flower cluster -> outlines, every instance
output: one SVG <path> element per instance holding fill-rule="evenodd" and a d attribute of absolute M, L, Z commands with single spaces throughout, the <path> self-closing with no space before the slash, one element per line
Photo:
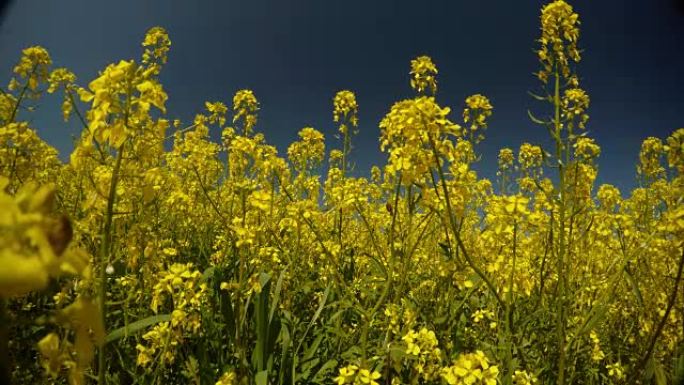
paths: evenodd
<path fill-rule="evenodd" d="M 684 128 L 680 128 L 674 132 L 671 136 L 667 138 L 667 143 L 665 147 L 667 154 L 668 165 L 672 168 L 676 168 L 679 174 L 684 174 Z"/>
<path fill-rule="evenodd" d="M 431 58 L 427 56 L 421 56 L 412 60 L 410 73 L 411 77 L 410 84 L 413 89 L 420 94 L 423 94 L 428 88 L 432 94 L 436 94 L 437 86 L 436 76 L 438 72 L 435 64 L 433 63 Z"/>
<path fill-rule="evenodd" d="M 64 91 L 62 107 L 63 119 L 67 122 L 73 111 L 73 100 L 72 93 L 74 93 L 76 77 L 72 72 L 65 68 L 57 68 L 50 73 L 48 80 L 49 84 L 48 93 L 53 93 L 62 88 Z"/>
<path fill-rule="evenodd" d="M 43 47 L 37 46 L 24 49 L 19 63 L 14 67 L 13 71 L 21 79 L 25 79 L 23 86 L 18 79 L 13 78 L 7 88 L 12 91 L 19 89 L 20 87 L 32 92 L 33 97 L 41 96 L 38 90 L 39 84 L 48 80 L 49 72 L 49 68 L 52 63 L 49 53 Z"/>
<path fill-rule="evenodd" d="M 503 172 L 510 171 L 513 167 L 513 163 L 515 158 L 513 151 L 509 148 L 503 148 L 499 150 L 498 161 L 498 168 L 499 172 Z"/>
<path fill-rule="evenodd" d="M 562 116 L 566 123 L 567 127 L 571 132 L 574 128 L 585 129 L 589 116 L 586 112 L 590 103 L 590 99 L 587 93 L 583 90 L 579 88 L 566 89 L 562 101 Z"/>
<path fill-rule="evenodd" d="M 515 370 L 513 377 L 513 383 L 516 385 L 532 385 L 537 383 L 538 381 L 537 377 L 533 374 L 529 373 L 526 371 Z"/>
<path fill-rule="evenodd" d="M 390 174 L 401 173 L 403 179 L 407 184 L 422 179 L 431 168 L 437 167 L 434 152 L 446 154 L 451 146 L 451 141 L 447 139 L 447 135 L 458 135 L 461 128 L 447 118 L 451 108 L 439 106 L 433 97 L 422 96 L 415 99 L 405 100 L 394 104 L 389 112 L 380 123 L 381 133 L 381 148 L 384 152 L 388 147 L 390 155 L 387 170 Z"/>
<path fill-rule="evenodd" d="M 324 158 L 325 154 L 325 144 L 323 134 L 315 129 L 310 127 L 304 127 L 299 133 L 300 141 L 292 143 L 288 148 L 288 157 L 294 166 L 299 171 L 309 171 L 320 165 Z"/>
<path fill-rule="evenodd" d="M 322 130 L 304 127 L 284 155 L 256 127 L 259 103 L 251 90 L 237 90 L 232 100 L 200 101 L 189 122 L 173 119 L 159 75 L 172 43 L 163 28 L 150 28 L 142 44 L 142 58 L 115 62 L 100 71 L 85 89 L 76 84 L 76 76 L 65 68 L 51 69 L 48 52 L 37 47 L 25 50 L 8 89 L 0 93 L 0 314 L 11 357 L 11 383 L 82 383 L 91 377 L 127 383 L 214 383 L 221 385 L 254 383 L 423 384 L 506 384 L 623 382 L 627 378 L 648 384 L 650 374 L 672 372 L 682 344 L 682 245 L 684 241 L 684 128 L 665 138 L 646 138 L 637 167 L 640 186 L 624 193 L 608 183 L 597 187 L 599 146 L 585 129 L 589 99 L 569 65 L 577 60 L 578 20 L 568 3 L 556 0 L 542 10 L 542 73 L 553 78 L 535 98 L 551 105 L 545 119 L 530 118 L 549 131 L 555 150 L 527 142 L 499 151 L 498 190 L 481 172 L 479 145 L 494 108 L 481 93 L 467 97 L 460 127 L 435 95 L 437 67 L 427 56 L 411 62 L 411 84 L 418 95 L 395 103 L 380 124 L 380 148 L 388 153 L 387 163 L 371 167 L 369 176 L 354 167 L 352 138 L 358 125 L 358 103 L 352 91 L 338 91 L 331 106 L 339 143 L 328 144 Z M 28 121 L 42 92 L 63 92 L 62 116 L 75 116 L 84 129 L 66 163 Z M 647 368 L 638 367 L 648 345 L 653 347 Z"/>
<path fill-rule="evenodd" d="M 201 308 L 205 301 L 207 287 L 205 283 L 199 283 L 201 274 L 193 268 L 192 263 L 184 264 L 174 263 L 167 270 L 160 273 L 154 286 L 152 300 L 150 307 L 156 314 L 159 310 L 160 306 L 164 305 L 166 297 L 170 297 L 172 308 L 170 322 L 163 322 L 158 324 L 150 331 L 143 335 L 143 339 L 149 342 L 147 346 L 140 344 L 136 346 L 138 353 L 137 364 L 146 368 L 151 363 L 158 354 L 163 364 L 169 364 L 174 362 L 176 355 L 176 346 L 182 343 L 185 335 L 198 333 L 201 323 Z"/>
<path fill-rule="evenodd" d="M 438 343 L 435 332 L 424 327 L 417 332 L 410 330 L 401 338 L 406 344 L 406 353 L 411 359 L 411 367 L 423 380 L 428 381 L 432 380 L 438 377 L 440 366 L 442 352 L 438 347 Z"/>
<path fill-rule="evenodd" d="M 337 92 L 333 100 L 333 121 L 341 123 L 340 132 L 344 134 L 347 129 L 344 122 L 348 122 L 352 127 L 356 127 L 358 124 L 358 105 L 354 93 L 348 90 L 344 90 Z"/>
<path fill-rule="evenodd" d="M 665 170 L 661 163 L 665 148 L 660 138 L 650 137 L 643 141 L 639 155 L 639 164 L 637 168 L 637 173 L 646 178 L 654 178 L 664 172 Z"/>
<path fill-rule="evenodd" d="M 451 366 L 442 369 L 441 376 L 449 385 L 496 385 L 499 372 L 497 365 L 490 365 L 489 361 L 482 351 L 477 351 L 474 353 L 467 353 L 459 355 Z"/>
<path fill-rule="evenodd" d="M 379 385 L 378 379 L 381 377 L 380 373 L 376 371 L 372 371 L 368 369 L 361 369 L 356 365 L 350 364 L 339 369 L 339 375 L 334 379 L 338 385 L 350 384 L 359 385 Z"/>
<path fill-rule="evenodd" d="M 215 384 L 216 385 L 236 385 L 237 383 L 236 374 L 232 371 L 228 371 L 223 374 Z"/>
<path fill-rule="evenodd" d="M 528 174 L 536 175 L 536 171 L 539 170 L 541 173 L 541 169 L 543 162 L 543 150 L 540 146 L 527 143 L 523 143 L 520 147 L 518 155 L 518 162 L 522 170 Z"/>
<path fill-rule="evenodd" d="M 236 124 L 239 120 L 243 120 L 243 128 L 242 133 L 246 136 L 250 135 L 257 122 L 257 113 L 259 109 L 259 104 L 252 90 L 241 90 L 236 92 L 233 98 L 233 109 L 234 113 L 233 120 L 233 124 Z"/>
<path fill-rule="evenodd" d="M 569 61 L 579 62 L 580 58 L 580 54 L 577 45 L 579 37 L 579 22 L 577 13 L 574 12 L 572 6 L 562 0 L 556 0 L 544 6 L 542 10 L 541 21 L 542 36 L 539 40 L 541 46 L 537 53 L 543 68 L 537 75 L 543 82 L 547 81 L 548 77 L 556 71 L 564 77 L 569 77 L 570 73 Z"/>
<path fill-rule="evenodd" d="M 598 157 L 601 151 L 600 147 L 596 144 L 594 139 L 586 137 L 580 137 L 573 145 L 575 153 L 574 154 L 577 159 L 584 161 L 590 161 Z"/>
<path fill-rule="evenodd" d="M 465 101 L 466 107 L 463 112 L 463 119 L 465 124 L 470 124 L 469 129 L 470 138 L 473 143 L 477 143 L 484 139 L 483 130 L 487 128 L 487 120 L 492 114 L 492 110 L 493 108 L 488 98 L 479 94 L 468 96 Z"/>
<path fill-rule="evenodd" d="M 142 58 L 143 63 L 150 66 L 152 72 L 158 74 L 160 64 L 166 64 L 168 52 L 170 51 L 171 42 L 165 29 L 161 27 L 157 26 L 148 30 L 142 44 L 145 49 Z"/>
<path fill-rule="evenodd" d="M 23 186 L 14 197 L 7 194 L 5 190 L 9 182 L 7 178 L 0 176 L 0 264 L 5 267 L 0 271 L 0 298 L 7 298 L 19 296 L 45 288 L 51 277 L 56 278 L 64 274 L 90 274 L 85 256 L 78 249 L 66 249 L 73 235 L 70 221 L 64 216 L 55 217 L 51 214 L 55 197 L 54 187 L 44 186 L 39 188 L 30 184 Z"/>

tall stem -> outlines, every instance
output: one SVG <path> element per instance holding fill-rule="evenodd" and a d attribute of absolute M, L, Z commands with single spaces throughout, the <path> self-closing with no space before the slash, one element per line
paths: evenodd
<path fill-rule="evenodd" d="M 513 228 L 512 265 L 509 280 L 509 284 L 507 296 L 506 313 L 506 326 L 505 324 L 507 343 L 506 349 L 507 368 L 507 372 L 504 378 L 504 384 L 512 384 L 512 377 L 514 368 L 513 363 L 513 313 L 514 309 L 513 284 L 515 274 L 517 254 L 517 222 L 515 222 Z"/>
<path fill-rule="evenodd" d="M 395 260 L 394 251 L 395 228 L 398 209 L 398 202 L 400 197 L 402 176 L 399 173 L 395 190 L 394 201 L 394 209 L 392 215 L 392 220 L 390 228 L 389 241 L 389 255 L 387 279 L 385 283 L 385 286 L 380 296 L 369 313 L 366 313 L 366 318 L 361 338 L 364 359 L 366 358 L 367 348 L 367 340 L 370 324 L 372 321 L 375 314 L 384 303 L 388 296 L 393 282 Z"/>
<path fill-rule="evenodd" d="M 465 259 L 468 264 L 475 272 L 479 278 L 483 280 L 490 291 L 500 305 L 505 309 L 505 304 L 499 295 L 495 287 L 490 280 L 480 268 L 476 265 L 467 251 L 459 233 L 458 227 L 454 218 L 450 198 L 446 184 L 446 178 L 439 162 L 439 157 L 434 140 L 429 134 L 428 137 L 432 150 L 443 191 L 445 202 L 447 206 L 448 216 L 450 226 L 456 240 L 459 248 L 463 254 Z"/>
<path fill-rule="evenodd" d="M 341 170 L 341 181 L 342 185 L 341 194 L 341 202 L 344 202 L 344 196 L 345 188 L 344 188 L 346 172 L 347 154 L 349 151 L 350 141 L 348 132 L 349 128 L 347 127 L 344 132 L 343 143 L 343 148 Z M 341 251 L 343 251 L 342 244 L 343 222 L 343 211 L 341 206 L 339 210 L 338 223 L 338 239 Z"/>
<path fill-rule="evenodd" d="M 652 336 L 647 348 L 643 356 L 635 367 L 632 375 L 629 384 L 635 383 L 640 376 L 641 372 L 652 355 L 657 341 L 660 336 L 665 325 L 669 317 L 671 311 L 675 304 L 677 296 L 679 293 L 679 284 L 682 279 L 682 277 L 684 266 L 684 248 L 679 261 L 677 275 L 675 279 L 673 290 L 668 302 L 666 310 L 661 319 L 655 331 Z"/>
<path fill-rule="evenodd" d="M 34 65 L 31 71 L 31 72 L 27 78 L 25 85 L 23 86 L 19 96 L 15 105 L 11 113 L 8 123 L 13 123 L 16 117 L 18 110 L 27 90 L 28 90 L 29 86 L 29 79 L 34 75 L 37 68 L 38 67 Z"/>
<path fill-rule="evenodd" d="M 0 383 L 7 384 L 11 383 L 10 373 L 9 350 L 9 321 L 6 309 L 6 301 L 4 298 L 0 298 Z"/>
<path fill-rule="evenodd" d="M 122 145 L 118 150 L 116 161 L 112 174 L 108 198 L 104 228 L 103 226 L 102 241 L 100 251 L 100 269 L 99 304 L 101 311 L 101 319 L 103 327 L 106 331 L 106 303 L 107 277 L 106 268 L 109 263 L 109 254 L 112 237 L 112 221 L 116 195 L 119 173 L 122 162 L 124 149 Z M 105 345 L 104 343 L 99 347 L 98 366 L 98 384 L 102 385 L 105 384 Z"/>
<path fill-rule="evenodd" d="M 565 320 L 566 316 L 565 311 L 566 286 L 565 255 L 566 250 L 565 239 L 565 164 L 563 164 L 563 151 L 567 151 L 564 145 L 561 135 L 560 96 L 560 77 L 557 65 L 555 69 L 554 102 L 554 118 L 556 149 L 556 158 L 558 162 L 559 172 L 559 192 L 558 239 L 559 244 L 558 255 L 558 281 L 559 288 L 557 302 L 558 309 L 557 332 L 559 354 L 558 363 L 558 385 L 564 385 L 565 379 L 565 364 L 566 358 L 565 345 L 565 339 L 566 329 Z"/>

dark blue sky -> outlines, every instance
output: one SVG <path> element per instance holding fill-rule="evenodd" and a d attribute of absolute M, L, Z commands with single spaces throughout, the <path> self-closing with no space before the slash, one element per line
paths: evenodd
<path fill-rule="evenodd" d="M 148 27 L 159 25 L 169 30 L 173 48 L 161 79 L 170 96 L 167 106 L 171 117 L 189 121 L 206 100 L 230 102 L 236 89 L 252 88 L 262 106 L 258 127 L 283 155 L 300 128 L 310 125 L 326 133 L 328 148 L 339 145 L 333 136 L 332 97 L 340 88 L 355 91 L 360 107 L 360 131 L 353 154 L 360 174 L 386 158 L 378 149 L 378 124 L 393 102 L 413 95 L 408 83 L 409 60 L 421 54 L 431 55 L 439 69 L 439 102 L 452 107 L 454 120 L 459 121 L 464 98 L 473 93 L 487 94 L 495 108 L 486 139 L 477 149 L 484 157 L 479 167 L 485 177 L 493 177 L 498 149 L 505 145 L 516 149 L 524 140 L 543 143 L 549 135 L 528 120 L 526 109 L 538 109 L 540 103 L 525 94 L 538 89 L 538 81 L 530 74 L 538 69 L 534 41 L 538 36 L 541 1 L 494 1 L 316 0 L 284 1 L 243 0 L 207 1 L 169 0 L 164 1 L 22 0 L 9 3 L 0 22 L 0 71 L 6 82 L 22 48 L 37 44 L 48 48 L 56 66 L 66 66 L 75 72 L 84 86 L 109 62 L 140 57 L 140 43 Z M 579 68 L 581 83 L 591 96 L 589 129 L 602 147 L 599 182 L 611 182 L 624 189 L 634 185 L 635 163 L 641 141 L 648 136 L 664 137 L 684 124 L 684 16 L 679 0 L 577 0 L 571 2 L 582 21 L 581 47 L 585 50 Z M 65 159 L 71 148 L 71 136 L 80 131 L 77 122 L 61 123 L 57 97 L 47 97 L 41 110 L 31 117 L 42 136 L 57 147 Z"/>

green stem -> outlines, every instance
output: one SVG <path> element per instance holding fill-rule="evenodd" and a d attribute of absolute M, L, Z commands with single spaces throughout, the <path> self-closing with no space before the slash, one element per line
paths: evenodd
<path fill-rule="evenodd" d="M 347 127 L 344 133 L 343 144 L 343 149 L 341 169 L 341 179 L 340 183 L 342 184 L 341 194 L 341 202 L 344 203 L 344 191 L 345 193 L 344 183 L 346 172 L 347 154 L 349 150 L 349 137 L 348 132 L 349 128 Z M 341 252 L 343 252 L 342 242 L 343 224 L 343 211 L 341 206 L 339 210 L 338 225 L 338 239 L 340 247 Z"/>
<path fill-rule="evenodd" d="M 683 250 L 679 262 L 677 275 L 675 279 L 674 287 L 665 312 L 662 317 L 650 341 L 645 353 L 635 368 L 630 380 L 630 384 L 635 383 L 644 367 L 653 353 L 657 341 L 660 336 L 672 309 L 676 301 L 676 298 L 679 293 L 679 284 L 682 279 L 682 275 L 684 268 L 684 248 Z"/>
<path fill-rule="evenodd" d="M 563 151 L 568 151 L 564 147 L 563 141 L 561 137 L 560 94 L 560 76 L 556 65 L 555 74 L 554 97 L 554 106 L 555 114 L 554 118 L 556 149 L 556 159 L 558 160 L 559 172 L 559 194 L 560 192 L 559 204 L 558 237 L 559 241 L 558 264 L 558 272 L 559 288 L 557 302 L 558 310 L 557 332 L 559 356 L 558 361 L 558 376 L 557 385 L 564 385 L 565 381 L 565 363 L 566 365 L 565 338 L 566 329 L 565 320 L 566 316 L 565 311 L 566 286 L 565 255 L 566 250 L 565 239 L 565 166 L 562 161 L 563 157 Z"/>
<path fill-rule="evenodd" d="M 105 220 L 105 224 L 103 228 L 102 241 L 100 251 L 100 270 L 99 303 L 101 311 L 101 319 L 103 327 L 106 331 L 106 299 L 107 283 L 106 268 L 109 262 L 109 254 L 112 237 L 112 223 L 118 179 L 123 157 L 124 150 L 123 145 L 118 150 L 116 161 L 112 174 L 107 205 Z M 98 385 L 105 385 L 105 345 L 104 343 L 99 347 L 98 364 Z"/>
<path fill-rule="evenodd" d="M 495 287 L 490 280 L 480 268 L 476 265 L 467 251 L 460 235 L 453 216 L 453 212 L 450 201 L 450 197 L 446 185 L 446 178 L 440 165 L 439 158 L 433 138 L 428 135 L 430 143 L 435 160 L 438 173 L 439 174 L 448 213 L 449 223 L 459 248 L 463 254 L 465 259 L 468 264 L 485 283 L 494 297 L 502 308 L 506 308 L 505 304 L 499 295 Z"/>
<path fill-rule="evenodd" d="M 0 383 L 5 384 L 11 384 L 9 354 L 9 321 L 7 311 L 6 301 L 4 298 L 0 298 Z"/>
<path fill-rule="evenodd" d="M 29 76 L 27 78 L 25 85 L 23 86 L 16 103 L 13 109 L 9 119 L 8 123 L 13 123 L 16 117 L 17 112 L 25 94 L 28 89 L 29 85 L 29 80 L 36 70 L 38 66 L 34 65 Z"/>
<path fill-rule="evenodd" d="M 504 379 L 504 384 L 511 384 L 514 367 L 513 366 L 513 313 L 514 309 L 513 286 L 513 282 L 515 274 L 517 254 L 517 221 L 513 228 L 513 238 L 512 261 L 512 265 L 509 280 L 509 286 L 507 296 L 506 318 L 507 344 L 506 359 L 507 357 L 507 365 L 508 369 Z"/>
<path fill-rule="evenodd" d="M 388 266 L 389 265 L 386 283 L 382 293 L 369 313 L 365 313 L 366 322 L 362 331 L 361 343 L 363 351 L 363 357 L 366 358 L 367 348 L 367 340 L 370 324 L 375 314 L 384 303 L 389 294 L 390 289 L 393 283 L 394 267 L 394 239 L 396 219 L 398 210 L 398 202 L 401 190 L 401 174 L 399 174 L 395 191 L 394 202 L 394 207 L 389 239 L 390 245 Z"/>
<path fill-rule="evenodd" d="M 77 104 L 72 92 L 68 89 L 66 92 L 73 107 L 73 111 L 81 123 L 84 129 L 88 130 L 89 133 L 92 134 L 92 132 L 90 132 L 90 128 L 82 114 L 78 108 Z M 100 144 L 97 140 L 93 140 L 94 143 L 100 157 L 101 162 L 104 163 L 106 158 Z"/>

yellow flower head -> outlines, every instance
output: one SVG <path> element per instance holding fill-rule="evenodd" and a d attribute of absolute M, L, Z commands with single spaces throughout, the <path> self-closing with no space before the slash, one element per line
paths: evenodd
<path fill-rule="evenodd" d="M 513 167 L 514 156 L 513 151 L 509 148 L 503 148 L 499 150 L 498 161 L 498 166 L 500 171 L 506 171 Z"/>
<path fill-rule="evenodd" d="M 576 127 L 584 130 L 589 117 L 589 116 L 586 112 L 590 103 L 589 95 L 583 90 L 579 88 L 572 88 L 565 91 L 561 102 L 562 106 L 562 117 L 566 122 L 568 129 L 572 130 Z"/>
<path fill-rule="evenodd" d="M 460 127 L 452 122 L 447 117 L 450 111 L 448 107 L 442 108 L 435 102 L 434 97 L 421 96 L 417 98 L 402 101 L 394 104 L 390 111 L 380 123 L 381 133 L 381 150 L 385 151 L 389 146 L 390 158 L 388 168 L 391 173 L 401 171 L 403 182 L 410 183 L 421 178 L 430 168 L 435 166 L 435 160 L 432 148 L 433 143 L 438 152 L 445 156 L 451 153 L 450 150 L 453 146 L 447 136 L 460 134 Z"/>
<path fill-rule="evenodd" d="M 504 198 L 504 209 L 507 214 L 515 216 L 519 216 L 529 214 L 527 207 L 529 199 L 523 196 L 519 195 L 512 196 L 508 196 Z"/>
<path fill-rule="evenodd" d="M 518 158 L 518 162 L 520 166 L 523 170 L 530 170 L 542 167 L 543 157 L 543 151 L 541 147 L 537 145 L 533 145 L 528 143 L 524 143 L 520 146 Z"/>
<path fill-rule="evenodd" d="M 662 165 L 662 160 L 665 148 L 661 140 L 655 137 L 649 137 L 643 141 L 639 157 L 639 164 L 637 168 L 638 175 L 648 178 L 655 178 L 660 175 L 665 171 Z"/>
<path fill-rule="evenodd" d="M 536 384 L 538 380 L 534 374 L 531 374 L 526 371 L 523 371 L 515 370 L 513 378 L 513 383 L 516 385 L 531 385 Z"/>
<path fill-rule="evenodd" d="M 334 107 L 333 116 L 333 121 L 342 123 L 340 130 L 343 131 L 342 127 L 346 127 L 344 122 L 348 122 L 355 128 L 358 124 L 358 105 L 354 93 L 348 90 L 343 90 L 336 93 L 333 102 Z"/>
<path fill-rule="evenodd" d="M 432 94 L 436 94 L 437 86 L 436 76 L 438 72 L 436 67 L 431 58 L 427 56 L 421 56 L 412 60 L 410 73 L 411 77 L 411 87 L 419 93 L 424 93 L 426 89 L 430 89 Z"/>
<path fill-rule="evenodd" d="M 490 364 L 485 354 L 481 350 L 474 353 L 467 353 L 459 355 L 452 366 L 446 367 L 442 369 L 441 374 L 442 378 L 450 385 L 496 385 L 499 371 L 497 366 Z"/>
<path fill-rule="evenodd" d="M 237 91 L 233 98 L 233 111 L 234 109 L 233 125 L 242 118 L 244 123 L 243 124 L 244 129 L 243 134 L 248 135 L 250 134 L 257 121 L 257 116 L 256 114 L 259 109 L 259 105 L 253 91 L 245 89 Z"/>
<path fill-rule="evenodd" d="M 64 88 L 64 97 L 62 105 L 63 117 L 64 121 L 67 121 L 73 110 L 73 106 L 70 92 L 74 89 L 74 83 L 76 80 L 76 76 L 70 71 L 65 68 L 57 68 L 51 72 L 48 78 L 49 86 L 47 92 L 52 94 L 60 88 Z"/>
<path fill-rule="evenodd" d="M 236 375 L 233 371 L 229 371 L 224 373 L 215 384 L 216 385 L 233 385 L 237 383 Z"/>
<path fill-rule="evenodd" d="M 537 53 L 543 68 L 538 75 L 543 82 L 547 80 L 549 75 L 553 73 L 554 67 L 558 69 L 559 73 L 566 78 L 570 76 L 569 60 L 579 63 L 580 57 L 579 50 L 577 46 L 580 32 L 578 27 L 580 23 L 578 19 L 578 14 L 574 13 L 572 6 L 562 0 L 556 0 L 543 7 L 541 17 L 541 23 L 542 35 L 539 41 L 541 46 Z"/>
<path fill-rule="evenodd" d="M 476 143 L 484 139 L 484 136 L 480 130 L 487 128 L 487 120 L 492 114 L 492 110 L 493 108 L 488 98 L 479 94 L 475 94 L 466 98 L 466 107 L 463 112 L 463 119 L 466 124 L 470 123 L 470 132 L 471 140 Z"/>
<path fill-rule="evenodd" d="M 665 147 L 669 167 L 675 168 L 680 175 L 684 174 L 684 128 L 680 128 L 674 132 L 671 136 L 667 138 L 667 143 Z"/>
<path fill-rule="evenodd" d="M 28 88 L 32 91 L 36 91 L 40 82 L 47 80 L 49 67 L 52 63 L 50 56 L 45 48 L 37 46 L 27 48 L 22 51 L 22 56 L 19 62 L 14 68 L 14 73 L 27 80 Z M 11 89 L 15 87 L 8 87 Z"/>
<path fill-rule="evenodd" d="M 379 372 L 375 371 L 371 371 L 367 369 L 361 369 L 359 372 L 359 376 L 358 376 L 362 384 L 376 385 L 380 385 L 379 384 L 376 380 L 380 378 L 381 376 Z"/>
<path fill-rule="evenodd" d="M 339 368 L 339 375 L 336 377 L 334 379 L 338 385 L 350 384 L 354 383 L 354 379 L 359 368 L 358 365 L 350 364 L 345 367 Z"/>
<path fill-rule="evenodd" d="M 55 333 L 50 333 L 38 342 L 38 349 L 42 357 L 42 364 L 47 373 L 54 378 L 58 375 L 64 360 L 69 356 L 63 353 L 60 347 L 60 337 Z"/>
<path fill-rule="evenodd" d="M 44 288 L 51 277 L 58 278 L 64 274 L 87 274 L 87 264 L 83 259 L 88 258 L 76 250 L 66 249 L 73 234 L 70 220 L 63 216 L 55 218 L 48 215 L 52 211 L 55 198 L 55 188 L 49 185 L 37 188 L 34 183 L 27 183 L 19 189 L 15 196 L 11 196 L 4 191 L 10 181 L 0 175 L 0 267 L 0 299 L 20 296 Z"/>
<path fill-rule="evenodd" d="M 72 84 L 76 81 L 76 76 L 72 72 L 65 68 L 57 68 L 52 71 L 49 76 L 48 80 L 50 84 L 48 90 L 49 94 L 55 92 L 58 88 L 62 86 L 66 87 Z"/>
<path fill-rule="evenodd" d="M 325 154 L 325 145 L 323 133 L 311 127 L 304 127 L 299 133 L 300 141 L 294 142 L 288 147 L 288 157 L 298 171 L 310 170 L 318 166 L 323 161 Z"/>
<path fill-rule="evenodd" d="M 606 369 L 608 370 L 608 376 L 614 378 L 619 381 L 619 380 L 623 380 L 625 377 L 624 373 L 624 369 L 620 363 L 616 361 L 616 363 L 606 365 Z"/>
<path fill-rule="evenodd" d="M 597 197 L 600 203 L 601 207 L 608 210 L 612 210 L 616 205 L 620 203 L 622 199 L 619 189 L 609 184 L 605 184 L 600 186 L 597 193 Z"/>
<path fill-rule="evenodd" d="M 147 31 L 146 35 L 142 44 L 145 49 L 142 60 L 144 64 L 165 64 L 167 60 L 167 55 L 170 48 L 171 42 L 165 29 L 161 27 L 157 26 Z M 158 68 L 154 72 L 158 73 Z"/>
<path fill-rule="evenodd" d="M 573 146 L 575 151 L 575 157 L 581 160 L 587 161 L 596 158 L 600 155 L 600 147 L 595 143 L 594 139 L 586 137 L 579 137 Z"/>
<path fill-rule="evenodd" d="M 222 127 L 225 123 L 226 119 L 225 117 L 227 113 L 228 109 L 224 103 L 220 102 L 205 102 L 205 107 L 209 114 L 208 121 L 211 123 L 217 123 Z"/>

